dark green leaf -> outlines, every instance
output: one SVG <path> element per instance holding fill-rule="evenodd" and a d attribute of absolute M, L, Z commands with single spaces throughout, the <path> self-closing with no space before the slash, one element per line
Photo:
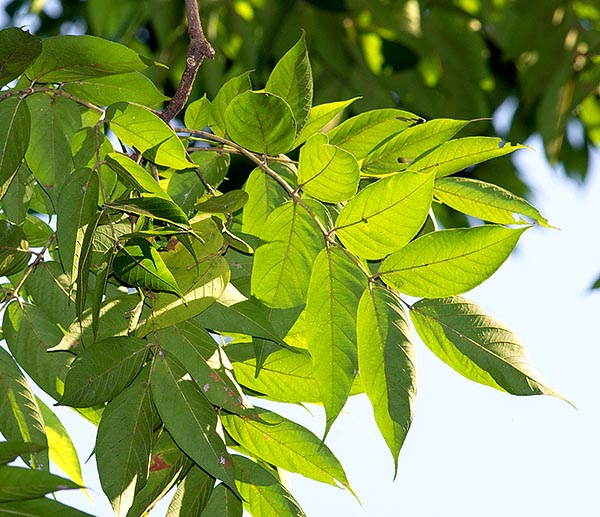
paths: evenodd
<path fill-rule="evenodd" d="M 143 197 L 139 198 L 134 198 L 121 201 L 116 201 L 105 206 L 127 213 L 135 214 L 172 223 L 176 225 L 188 225 L 188 219 L 185 213 L 172 201 L 163 197 Z"/>
<path fill-rule="evenodd" d="M 81 487 L 72 481 L 44 471 L 8 466 L 4 466 L 0 468 L 0 503 L 38 498 L 44 496 L 45 494 L 67 489 L 76 489 Z M 0 508 L 0 515 L 2 511 Z"/>
<path fill-rule="evenodd" d="M 0 467 L 10 463 L 20 456 L 26 456 L 43 451 L 47 447 L 39 444 L 25 442 L 20 440 L 13 440 L 9 441 L 4 441 L 0 442 Z"/>
<path fill-rule="evenodd" d="M 0 276 L 9 276 L 19 272 L 27 266 L 31 255 L 24 231 L 20 227 L 13 224 L 5 219 L 0 218 Z"/>
<path fill-rule="evenodd" d="M 29 109 L 23 98 L 14 96 L 0 101 L 0 200 L 4 197 L 10 185 L 18 171 L 23 161 L 29 144 L 31 124 Z"/>
<path fill-rule="evenodd" d="M 233 213 L 240 209 L 247 203 L 249 196 L 244 190 L 234 190 L 233 191 L 229 191 L 219 196 L 215 196 L 196 204 L 195 207 L 198 211 L 208 213 Z"/>
<path fill-rule="evenodd" d="M 71 517 L 93 517 L 92 515 L 73 508 L 51 499 L 47 498 L 41 498 L 5 503 L 0 503 L 0 516 L 7 517 L 46 517 L 50 516 Z"/>
<path fill-rule="evenodd" d="M 40 38 L 20 28 L 10 27 L 0 31 L 0 86 L 4 86 L 23 73 L 23 72 L 39 55 L 42 49 L 42 42 Z"/>
<path fill-rule="evenodd" d="M 229 489 L 223 484 L 219 484 L 212 490 L 210 498 L 202 515 L 214 517 L 242 517 L 243 513 L 243 508 L 242 503 L 238 497 Z"/>
<path fill-rule="evenodd" d="M 176 492 L 172 499 L 167 512 L 166 517 L 195 517 L 201 515 L 208 503 L 216 480 L 197 466 L 194 465 L 189 471 L 178 487 Z"/>

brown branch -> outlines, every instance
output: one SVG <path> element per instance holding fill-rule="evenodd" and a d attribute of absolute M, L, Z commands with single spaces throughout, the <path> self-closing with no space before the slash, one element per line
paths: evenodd
<path fill-rule="evenodd" d="M 205 58 L 214 58 L 215 52 L 213 48 L 204 35 L 201 23 L 200 18 L 197 0 L 185 0 L 188 23 L 188 32 L 190 40 L 186 60 L 186 65 L 177 90 L 167 106 L 163 111 L 160 116 L 164 121 L 168 123 L 179 114 L 186 104 L 191 92 L 198 70 Z"/>

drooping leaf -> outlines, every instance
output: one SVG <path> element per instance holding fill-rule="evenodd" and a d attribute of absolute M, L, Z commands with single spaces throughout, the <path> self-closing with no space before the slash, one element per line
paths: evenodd
<path fill-rule="evenodd" d="M 178 170 L 190 168 L 194 165 L 187 159 L 184 146 L 172 129 L 161 119 L 149 110 L 142 106 L 126 102 L 119 102 L 109 106 L 106 111 L 106 118 L 110 123 L 111 128 L 120 140 L 141 152 L 143 156 L 154 163 Z"/>
<path fill-rule="evenodd" d="M 256 420 L 243 419 L 235 415 L 222 415 L 223 425 L 232 438 L 254 456 L 285 470 L 289 472 L 298 473 L 311 479 L 336 486 L 340 484 L 349 489 L 349 484 L 342 466 L 332 452 L 319 438 L 306 428 L 273 412 L 260 408 L 256 408 L 260 419 Z"/>
<path fill-rule="evenodd" d="M 450 296 L 466 292 L 480 284 L 492 275 L 510 255 L 522 233 L 530 227 L 511 229 L 502 226 L 487 225 L 478 227 L 443 230 L 430 233 L 418 238 L 385 259 L 380 268 L 380 273 L 385 283 L 397 290 L 411 296 L 433 298 Z"/>
<path fill-rule="evenodd" d="M 4 86 L 23 73 L 23 72 L 39 55 L 42 49 L 42 42 L 40 38 L 20 28 L 14 27 L 9 27 L 0 31 L 0 86 Z"/>
<path fill-rule="evenodd" d="M 211 496 L 215 482 L 214 478 L 198 467 L 194 465 L 188 472 L 185 477 L 179 485 L 166 513 L 166 517 L 192 517 L 201 515 L 205 509 Z"/>
<path fill-rule="evenodd" d="M 252 275 L 252 294 L 268 306 L 278 308 L 287 308 L 296 306 L 304 303 L 315 258 L 324 245 L 323 235 L 310 215 L 300 204 L 288 202 L 278 208 L 271 213 L 259 236 L 266 243 L 258 248 L 255 253 Z M 306 203 L 319 217 L 323 212 L 323 208 L 316 203 Z"/>
<path fill-rule="evenodd" d="M 345 201 L 351 198 L 357 192 L 360 173 L 358 163 L 353 155 L 339 147 L 328 143 L 328 137 L 323 134 L 317 134 L 308 139 L 300 151 L 298 170 L 298 182 L 305 193 L 322 201 L 330 203 Z"/>
<path fill-rule="evenodd" d="M 271 93 L 247 91 L 235 97 L 228 105 L 224 115 L 224 121 L 227 133 L 234 142 L 253 152 L 274 156 L 289 151 L 295 138 L 296 124 L 291 108 L 281 97 Z"/>
<path fill-rule="evenodd" d="M 364 259 L 380 259 L 404 246 L 418 233 L 426 218 L 432 202 L 433 182 L 433 174 L 414 173 L 406 171 L 401 173 L 379 180 L 363 189 L 343 207 L 336 221 L 336 234 L 348 249 Z"/>
<path fill-rule="evenodd" d="M 58 401 L 62 405 L 67 405 L 75 407 L 87 407 L 103 403 L 112 399 L 128 386 L 140 371 L 147 352 L 147 343 L 143 340 L 132 337 L 123 336 L 104 339 L 81 351 L 68 370 L 65 381 L 63 397 Z"/>
<path fill-rule="evenodd" d="M 103 413 L 98 429 L 95 448 L 95 452 L 99 476 L 103 491 L 109 499 L 116 515 L 125 516 L 132 504 L 135 495 L 145 484 L 148 476 L 152 446 L 153 430 L 158 420 L 158 416 L 152 402 L 148 375 L 149 369 L 144 373 L 140 374 L 131 385 L 126 388 L 109 403 Z"/>
<path fill-rule="evenodd" d="M 326 413 L 326 434 L 342 409 L 349 395 L 358 367 L 356 341 L 356 313 L 360 297 L 366 286 L 366 277 L 357 264 L 338 248 L 323 249 L 315 259 L 307 295 L 305 320 L 307 344 L 312 360 L 314 374 Z"/>
<path fill-rule="evenodd" d="M 237 492 L 233 477 L 231 457 L 227 450 L 222 437 L 218 434 L 217 423 L 217 413 L 182 366 L 167 353 L 161 351 L 155 356 L 152 364 L 151 379 L 152 394 L 156 407 L 165 426 L 179 447 L 203 469 L 214 477 L 221 480 Z"/>
<path fill-rule="evenodd" d="M 241 500 L 231 490 L 221 483 L 214 487 L 210 495 L 210 497 L 203 514 L 218 517 L 242 517 L 243 513 L 243 508 Z"/>
<path fill-rule="evenodd" d="M 125 183 L 131 186 L 141 193 L 147 193 L 153 196 L 170 200 L 170 197 L 154 179 L 151 174 L 129 157 L 125 155 L 117 153 L 108 153 L 105 158 L 107 163 L 121 178 Z"/>
<path fill-rule="evenodd" d="M 27 265 L 31 256 L 25 234 L 22 228 L 5 219 L 0 218 L 0 276 L 7 276 L 15 274 L 24 269 Z"/>
<path fill-rule="evenodd" d="M 528 353 L 516 335 L 500 322 L 485 312 L 482 308 L 466 299 L 454 296 L 448 298 L 420 300 L 411 307 L 411 317 L 419 334 L 427 346 L 443 361 L 468 379 L 515 395 L 538 395 L 543 394 L 563 398 L 551 388 L 533 365 Z"/>
<path fill-rule="evenodd" d="M 0 101 L 0 153 L 0 200 L 3 199 L 22 163 L 26 153 L 30 139 L 31 119 L 27 104 L 23 98 L 15 96 Z"/>
<path fill-rule="evenodd" d="M 225 82 L 220 88 L 211 104 L 211 114 L 217 126 L 212 129 L 218 134 L 225 135 L 226 125 L 225 113 L 227 108 L 234 98 L 251 89 L 251 83 L 249 77 L 250 72 L 246 72 Z"/>
<path fill-rule="evenodd" d="M 357 315 L 357 327 L 358 361 L 362 385 L 372 405 L 376 423 L 393 457 L 396 475 L 398 467 L 398 456 L 411 424 L 416 390 L 415 354 L 411 342 L 408 321 L 397 296 L 385 288 L 373 286 L 364 292 L 359 304 Z"/>
<path fill-rule="evenodd" d="M 551 227 L 548 222 L 535 207 L 524 199 L 496 185 L 468 178 L 447 177 L 436 180 L 434 188 L 434 194 L 436 199 L 457 210 L 485 221 L 502 224 L 527 224 L 530 219 L 545 227 Z M 520 215 L 525 216 L 528 220 L 524 220 Z"/>
<path fill-rule="evenodd" d="M 163 196 L 159 197 L 142 197 L 113 202 L 105 205 L 111 208 L 124 212 L 134 214 L 168 222 L 177 225 L 188 226 L 188 219 L 186 215 L 177 204 Z"/>
<path fill-rule="evenodd" d="M 273 69 L 266 83 L 265 90 L 279 96 L 287 102 L 292 111 L 298 132 L 304 127 L 312 105 L 313 89 L 312 71 L 306 45 L 304 32 L 298 41 L 278 62 Z"/>
<path fill-rule="evenodd" d="M 80 486 L 68 479 L 60 477 L 45 471 L 9 466 L 4 466 L 0 468 L 0 503 L 15 501 L 20 501 L 42 497 L 46 494 L 61 490 L 82 488 Z M 3 511 L 0 507 L 0 515 Z"/>

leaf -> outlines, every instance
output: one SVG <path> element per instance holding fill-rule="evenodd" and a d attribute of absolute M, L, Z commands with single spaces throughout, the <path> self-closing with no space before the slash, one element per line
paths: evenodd
<path fill-rule="evenodd" d="M 411 163 L 411 170 L 428 171 L 434 171 L 437 178 L 447 176 L 471 166 L 493 158 L 503 156 L 526 147 L 520 144 L 513 144 L 505 142 L 501 138 L 481 137 L 466 137 L 446 142 L 430 152 Z"/>
<path fill-rule="evenodd" d="M 171 200 L 171 198 L 154 179 L 148 171 L 134 161 L 129 156 L 117 153 L 108 153 L 105 158 L 108 166 L 116 172 L 124 182 L 132 187 L 140 193 L 148 193 L 155 197 Z"/>
<path fill-rule="evenodd" d="M 68 476 L 72 481 L 81 486 L 84 486 L 78 454 L 76 449 L 67 431 L 55 413 L 40 399 L 36 398 L 39 407 L 43 416 L 44 426 L 48 442 L 49 459 Z"/>
<path fill-rule="evenodd" d="M 329 144 L 326 135 L 316 134 L 308 139 L 300 151 L 298 171 L 298 181 L 299 185 L 305 193 L 322 201 L 330 203 L 345 201 L 352 197 L 357 192 L 360 172 L 358 164 L 353 155 L 339 147 Z"/>
<path fill-rule="evenodd" d="M 277 95 L 286 101 L 292 111 L 296 124 L 297 132 L 303 128 L 309 115 L 312 104 L 313 92 L 313 83 L 311 66 L 306 46 L 304 31 L 299 40 L 277 63 L 270 74 L 265 87 L 266 91 Z"/>
<path fill-rule="evenodd" d="M 48 493 L 56 492 L 60 490 L 82 488 L 70 480 L 55 475 L 45 471 L 9 466 L 4 466 L 0 468 L 0 503 L 15 501 L 19 501 L 41 497 Z"/>
<path fill-rule="evenodd" d="M 419 231 L 426 219 L 431 206 L 433 187 L 433 175 L 406 171 L 389 177 L 380 179 L 364 188 L 344 206 L 336 220 L 336 234 L 348 250 L 365 259 L 380 259 L 406 245 Z"/>
<path fill-rule="evenodd" d="M 244 507 L 253 517 L 282 516 L 295 516 L 299 517 L 305 515 L 299 504 L 274 473 L 265 467 L 243 456 L 235 455 L 233 457 L 236 476 L 236 484 L 244 501 Z"/>
<path fill-rule="evenodd" d="M 363 173 L 376 175 L 394 173 L 409 167 L 413 170 L 422 170 L 411 165 L 417 157 L 447 141 L 471 122 L 471 121 L 447 119 L 435 119 L 409 128 L 378 146 L 364 159 L 361 169 Z"/>
<path fill-rule="evenodd" d="M 481 227 L 444 230 L 433 232 L 420 237 L 383 261 L 379 273 L 386 284 L 403 293 L 411 296 L 433 298 L 444 297 L 466 292 L 480 284 L 492 275 L 510 255 L 522 233 L 530 227 L 511 229 L 502 226 L 486 225 Z"/>
<path fill-rule="evenodd" d="M 107 106 L 119 102 L 129 102 L 147 106 L 155 106 L 169 99 L 161 93 L 150 79 L 140 72 L 127 73 L 102 77 L 90 77 L 67 83 L 62 87 L 65 91 L 78 98 L 98 106 Z"/>
<path fill-rule="evenodd" d="M 231 214 L 242 208 L 248 202 L 248 194 L 242 190 L 231 190 L 220 195 L 212 197 L 195 205 L 195 207 L 198 211 L 208 213 L 226 213 Z"/>
<path fill-rule="evenodd" d="M 149 382 L 148 368 L 107 405 L 102 415 L 96 439 L 95 452 L 99 476 L 103 491 L 107 496 L 116 515 L 125 516 L 132 504 L 136 492 L 145 485 L 148 475 L 152 446 L 153 430 L 159 419 L 152 401 Z"/>
<path fill-rule="evenodd" d="M 252 273 L 252 294 L 269 307 L 280 308 L 290 308 L 304 303 L 315 258 L 324 245 L 324 237 L 314 221 L 304 208 L 296 203 L 288 202 L 278 208 L 271 213 L 259 236 L 265 243 L 256 249 Z M 306 205 L 319 215 L 323 213 L 323 208 L 315 202 L 311 202 Z"/>
<path fill-rule="evenodd" d="M 183 296 L 177 282 L 165 264 L 160 254 L 147 240 L 139 238 L 131 238 L 119 251 L 113 259 L 113 269 L 116 276 L 124 282 L 132 286 L 159 291 L 165 291 L 175 293 L 179 298 Z"/>
<path fill-rule="evenodd" d="M 342 466 L 332 452 L 319 438 L 306 428 L 280 415 L 262 408 L 256 408 L 259 418 L 258 420 L 243 419 L 235 415 L 223 414 L 221 417 L 225 428 L 232 438 L 254 456 L 289 472 L 300 474 L 310 479 L 336 486 L 341 485 L 349 489 L 349 484 Z"/>
<path fill-rule="evenodd" d="M 26 153 L 30 139 L 31 121 L 29 110 L 25 101 L 23 98 L 14 96 L 0 101 L 0 200 L 4 197 L 22 163 Z"/>
<path fill-rule="evenodd" d="M 4 86 L 22 74 L 27 67 L 38 57 L 42 49 L 42 42 L 40 38 L 20 28 L 10 27 L 0 31 L 0 86 Z"/>
<path fill-rule="evenodd" d="M 387 289 L 372 285 L 361 297 L 357 314 L 357 328 L 358 362 L 362 385 L 372 405 L 376 423 L 394 459 L 395 475 L 398 469 L 398 457 L 412 421 L 416 391 L 415 353 L 411 341 L 411 333 L 406 316 L 397 296 Z"/>
<path fill-rule="evenodd" d="M 67 405 L 75 407 L 87 407 L 103 403 L 112 399 L 131 383 L 140 371 L 147 353 L 147 343 L 143 340 L 132 337 L 121 336 L 108 338 L 95 343 L 90 347 L 82 350 L 70 367 L 66 376 L 63 396 L 59 401 L 59 405 Z"/>
<path fill-rule="evenodd" d="M 485 312 L 481 307 L 461 297 L 447 297 L 449 298 L 420 300 L 412 306 L 411 317 L 420 336 L 433 353 L 459 373 L 470 380 L 516 395 L 536 395 L 543 394 L 563 398 L 549 386 L 534 366 L 526 350 L 516 335 L 500 322 Z"/>
<path fill-rule="evenodd" d="M 305 320 L 308 349 L 311 354 L 314 374 L 326 413 L 326 434 L 342 409 L 348 397 L 358 368 L 356 342 L 356 313 L 360 297 L 366 286 L 366 277 L 354 261 L 338 248 L 323 249 L 315 260 L 307 295 Z"/>
<path fill-rule="evenodd" d="M 46 38 L 42 41 L 42 51 L 37 60 L 26 70 L 25 74 L 30 80 L 40 83 L 57 83 L 71 82 L 89 78 L 120 74 L 142 70 L 148 67 L 148 62 L 126 46 L 100 38 L 88 35 L 63 35 Z"/>
<path fill-rule="evenodd" d="M 267 92 L 259 92 L 247 91 L 235 97 L 229 104 L 224 114 L 224 121 L 227 133 L 234 142 L 253 152 L 274 156 L 289 151 L 295 138 L 296 124 L 291 108 L 281 97 Z"/>
<path fill-rule="evenodd" d="M 107 203 L 106 206 L 127 213 L 135 214 L 171 223 L 177 225 L 181 225 L 188 226 L 189 222 L 186 215 L 176 203 L 164 197 L 141 197 Z"/>
<path fill-rule="evenodd" d="M 345 101 L 332 102 L 314 106 L 310 109 L 309 116 L 301 130 L 296 137 L 293 146 L 295 148 L 302 144 L 310 137 L 322 129 L 328 124 L 335 119 L 338 114 L 355 101 L 359 99 L 359 96 Z"/>
<path fill-rule="evenodd" d="M 186 109 L 184 119 L 185 127 L 198 130 L 205 130 L 210 124 L 212 116 L 211 115 L 211 103 L 207 98 L 205 93 L 201 98 L 194 101 L 189 104 Z"/>
<path fill-rule="evenodd" d="M 78 276 L 80 260 L 82 253 L 82 246 L 88 225 L 97 214 L 98 210 L 98 200 L 100 189 L 98 174 L 90 169 L 81 169 L 71 174 L 58 195 L 57 212 L 57 221 L 56 225 L 61 263 L 73 283 Z"/>
<path fill-rule="evenodd" d="M 151 378 L 152 395 L 157 409 L 165 426 L 179 447 L 199 466 L 214 477 L 221 480 L 237 493 L 233 477 L 231 457 L 227 451 L 223 439 L 218 433 L 216 412 L 189 375 L 178 362 L 163 352 L 159 352 L 154 358 L 152 365 Z"/>
<path fill-rule="evenodd" d="M 187 159 L 184 146 L 172 129 L 161 119 L 147 108 L 127 102 L 119 102 L 109 106 L 106 110 L 106 118 L 117 137 L 127 145 L 140 151 L 145 158 L 157 164 L 179 170 L 193 167 L 192 163 Z"/>
<path fill-rule="evenodd" d="M 246 72 L 225 82 L 220 88 L 211 104 L 211 115 L 215 122 L 217 127 L 213 127 L 216 133 L 222 136 L 225 134 L 226 126 L 225 113 L 227 108 L 234 98 L 251 89 L 251 83 L 249 77 L 250 72 Z"/>
<path fill-rule="evenodd" d="M 436 180 L 434 188 L 434 195 L 438 200 L 454 209 L 485 221 L 501 224 L 528 224 L 530 219 L 545 227 L 553 228 L 534 206 L 522 198 L 496 185 L 468 178 L 447 177 Z M 527 220 L 522 219 L 519 215 L 525 216 Z"/>
<path fill-rule="evenodd" d="M 46 498 L 37 498 L 39 499 L 22 500 L 14 502 L 4 503 L 0 503 L 0 515 L 4 516 L 43 517 L 54 515 L 65 517 L 92 517 L 91 515 L 53 500 Z"/>
<path fill-rule="evenodd" d="M 242 501 L 229 489 L 224 484 L 218 484 L 212 491 L 207 505 L 203 513 L 204 515 L 214 517 L 242 517 L 243 513 Z"/>
<path fill-rule="evenodd" d="M 20 456 L 25 456 L 45 450 L 46 446 L 33 443 L 25 442 L 21 440 L 13 440 L 9 441 L 0 441 L 0 467 L 4 466 L 15 460 Z"/>
<path fill-rule="evenodd" d="M 27 380 L 13 358 L 5 349 L 0 347 L 0 390 L 3 394 L 0 398 L 0 431 L 7 440 L 18 440 L 35 443 L 43 448 L 38 452 L 34 450 L 30 453 L 21 455 L 23 459 L 31 468 L 48 470 L 47 440 L 44 425 L 44 421 L 35 397 Z"/>
<path fill-rule="evenodd" d="M 348 119 L 328 133 L 329 143 L 337 146 L 353 154 L 357 160 L 361 160 L 380 143 L 414 125 L 420 123 L 423 119 L 411 113 L 395 109 L 379 109 L 362 113 Z"/>
<path fill-rule="evenodd" d="M 198 467 L 194 465 L 179 485 L 166 513 L 166 517 L 193 517 L 201 515 L 208 503 L 212 493 L 215 481 L 213 477 L 208 474 Z M 237 499 L 234 495 L 232 499 Z"/>
<path fill-rule="evenodd" d="M 17 273 L 26 268 L 31 256 L 26 236 L 21 227 L 13 224 L 6 219 L 0 218 L 0 276 L 9 276 Z"/>

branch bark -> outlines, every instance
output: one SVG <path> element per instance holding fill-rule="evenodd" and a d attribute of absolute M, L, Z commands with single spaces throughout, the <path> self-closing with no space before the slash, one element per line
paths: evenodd
<path fill-rule="evenodd" d="M 160 115 L 163 120 L 168 123 L 179 114 L 186 104 L 189 97 L 199 68 L 206 58 L 214 59 L 215 52 L 209 41 L 205 38 L 201 23 L 197 0 L 185 0 L 186 14 L 188 22 L 188 33 L 190 40 L 186 60 L 186 65 L 177 89 L 170 102 Z"/>

